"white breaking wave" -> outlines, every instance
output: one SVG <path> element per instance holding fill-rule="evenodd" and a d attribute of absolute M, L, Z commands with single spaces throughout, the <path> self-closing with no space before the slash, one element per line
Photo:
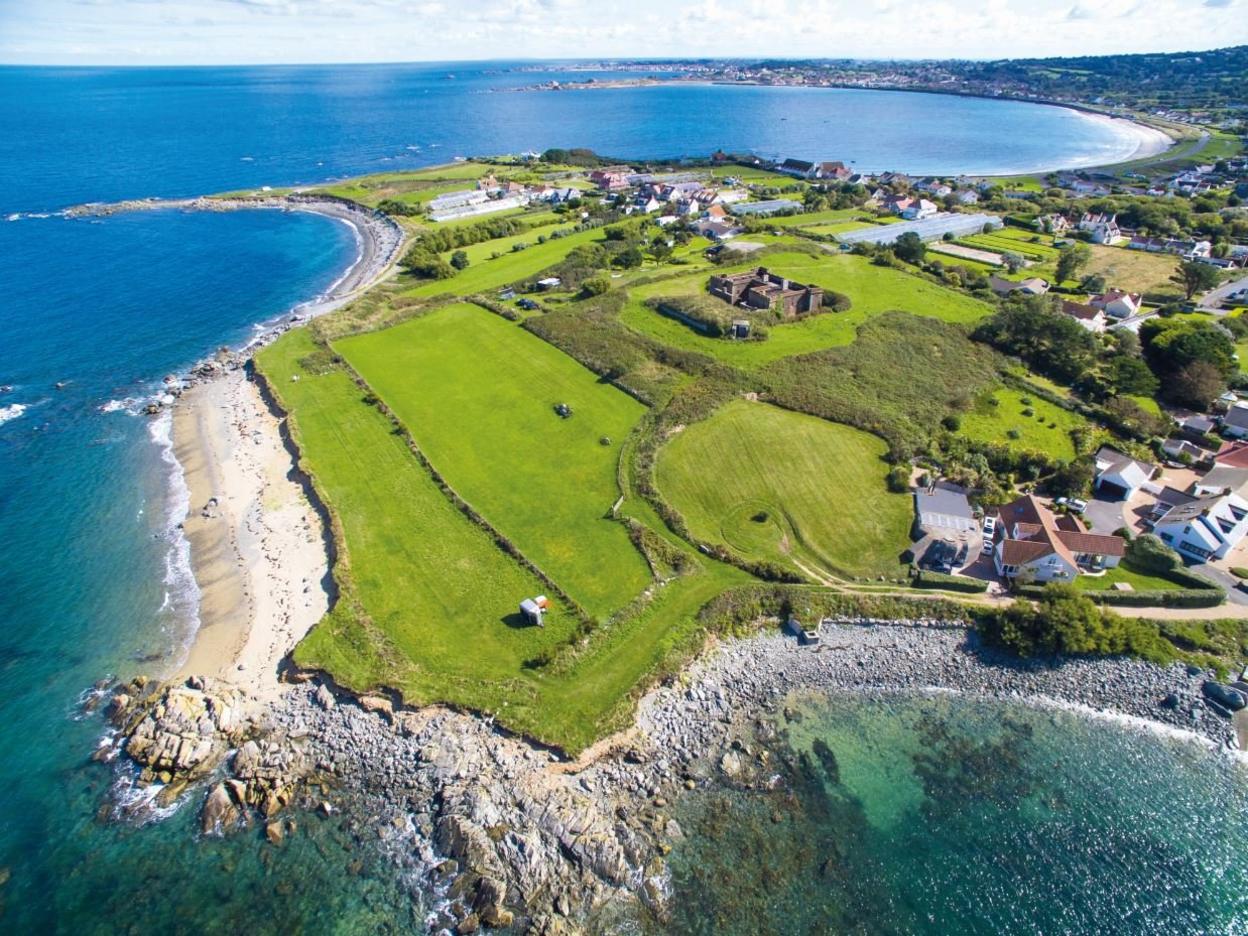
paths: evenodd
<path fill-rule="evenodd" d="M 172 443 L 172 413 L 167 410 L 149 423 L 149 435 L 160 451 L 162 461 L 169 467 L 169 478 L 164 536 L 169 546 L 165 559 L 165 573 L 163 582 L 166 587 L 161 606 L 161 612 L 173 612 L 176 623 L 183 632 L 178 664 L 184 660 L 200 624 L 199 612 L 201 593 L 193 573 L 190 543 L 180 526 L 190 509 L 190 492 L 182 466 L 177 460 Z"/>
<path fill-rule="evenodd" d="M 4 406 L 0 406 L 0 425 L 18 418 L 27 410 L 28 406 L 25 404 L 11 404 Z"/>
<path fill-rule="evenodd" d="M 101 413 L 105 413 L 124 412 L 133 415 L 138 413 L 141 402 L 138 398 L 128 397 L 123 399 L 114 399 L 101 404 L 98 408 Z"/>

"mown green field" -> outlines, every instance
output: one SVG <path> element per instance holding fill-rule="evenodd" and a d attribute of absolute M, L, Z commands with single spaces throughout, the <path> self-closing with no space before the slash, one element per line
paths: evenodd
<path fill-rule="evenodd" d="M 706 420 L 685 428 L 660 450 L 655 477 L 662 497 L 682 513 L 693 535 L 704 541 L 725 544 L 747 557 L 780 563 L 810 576 L 809 568 L 826 576 L 897 574 L 900 554 L 907 547 L 913 514 L 911 497 L 886 491 L 885 443 L 865 432 L 761 403 L 734 400 Z"/>
<path fill-rule="evenodd" d="M 1071 431 L 1088 423 L 1084 417 L 1055 405 L 1037 396 L 1030 396 L 1012 388 L 1004 387 L 989 394 L 983 394 L 978 398 L 970 411 L 960 415 L 959 433 L 972 441 L 1003 444 L 1020 451 L 1042 451 L 1056 459 L 1072 460 L 1076 453 Z M 1017 432 L 1018 438 L 1011 438 L 1011 431 Z M 1024 415 L 1029 408 L 1033 415 Z"/>
<path fill-rule="evenodd" d="M 701 630 L 696 614 L 709 599 L 750 578 L 732 567 L 691 556 L 691 572 L 665 586 L 641 612 L 594 631 L 585 647 L 549 666 L 532 665 L 542 653 L 564 651 L 576 622 L 571 611 L 556 607 L 544 628 L 521 626 L 514 616 L 519 599 L 544 591 L 543 586 L 452 505 L 378 410 L 364 402 L 362 393 L 343 368 L 328 368 L 306 329 L 299 329 L 260 352 L 255 363 L 279 398 L 301 452 L 300 464 L 312 477 L 340 532 L 340 552 L 333 572 L 341 593 L 333 609 L 295 649 L 298 666 L 329 671 L 340 685 L 361 692 L 385 687 L 397 690 L 409 704 L 447 703 L 497 715 L 502 724 L 574 753 L 628 721 L 634 690 L 664 666 L 695 649 Z"/>
<path fill-rule="evenodd" d="M 638 287 L 631 291 L 630 300 L 620 317 L 631 327 L 666 344 L 714 355 L 730 364 L 754 368 L 784 357 L 851 343 L 860 325 L 886 311 L 898 310 L 951 322 L 972 323 L 991 312 L 984 303 L 905 272 L 874 265 L 860 256 L 827 254 L 816 258 L 802 253 L 768 255 L 757 261 L 797 282 L 814 283 L 849 296 L 853 306 L 846 312 L 827 312 L 795 323 L 773 326 L 765 341 L 736 341 L 706 337 L 644 305 L 646 297 L 704 293 L 709 273 L 700 271 L 691 275 Z M 754 262 L 723 268 L 730 271 L 749 268 Z"/>
<path fill-rule="evenodd" d="M 606 517 L 619 492 L 617 477 L 618 447 L 644 412 L 643 406 L 613 387 L 603 383 L 569 357 L 514 324 L 472 305 L 451 305 L 385 330 L 342 339 L 334 345 L 411 431 L 423 451 L 448 483 L 592 614 L 602 617 L 628 603 L 649 581 L 649 568 L 631 543 L 623 526 Z M 570 404 L 574 416 L 563 420 L 553 410 L 558 403 Z"/>
<path fill-rule="evenodd" d="M 457 695 L 485 708 L 494 708 L 502 698 L 487 691 L 466 697 L 468 690 L 521 677 L 525 660 L 568 639 L 577 621 L 567 609 L 552 611 L 545 628 L 525 628 L 515 620 L 519 601 L 544 591 L 541 582 L 501 551 L 484 530 L 467 521 L 435 484 L 382 414 L 362 401 L 363 393 L 341 367 L 322 373 L 301 363 L 317 351 L 306 329 L 292 331 L 257 355 L 256 363 L 291 416 L 291 427 L 301 451 L 301 466 L 315 477 L 318 491 L 340 522 L 346 547 L 335 573 L 345 594 L 333 613 L 300 645 L 295 655 L 301 665 L 330 669 L 340 682 L 360 689 L 393 684 L 413 700 L 432 701 Z M 368 619 L 350 613 L 357 602 Z"/>

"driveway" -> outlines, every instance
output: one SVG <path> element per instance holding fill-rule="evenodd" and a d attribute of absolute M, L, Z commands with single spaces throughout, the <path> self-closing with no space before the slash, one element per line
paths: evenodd
<path fill-rule="evenodd" d="M 1092 532 L 1110 534 L 1123 527 L 1132 525 L 1127 516 L 1126 509 L 1128 502 L 1120 499 L 1112 499 L 1105 497 L 1097 496 L 1090 500 L 1082 518 Z"/>

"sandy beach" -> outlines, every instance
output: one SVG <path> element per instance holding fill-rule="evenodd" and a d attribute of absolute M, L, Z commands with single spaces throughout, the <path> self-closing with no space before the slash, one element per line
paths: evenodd
<path fill-rule="evenodd" d="M 183 528 L 191 544 L 192 566 L 201 591 L 200 626 L 180 674 L 214 676 L 242 686 L 262 701 L 271 701 L 279 691 L 279 668 L 293 647 L 328 610 L 328 562 L 319 519 L 291 474 L 292 459 L 281 438 L 278 417 L 270 411 L 256 386 L 241 369 L 191 388 L 179 402 L 174 415 L 174 445 L 191 493 L 190 511 Z"/>

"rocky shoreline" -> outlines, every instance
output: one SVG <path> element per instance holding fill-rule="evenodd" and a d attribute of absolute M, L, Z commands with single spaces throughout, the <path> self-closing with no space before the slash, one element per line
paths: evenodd
<path fill-rule="evenodd" d="M 292 686 L 271 708 L 240 725 L 224 715 L 235 711 L 237 689 L 202 680 L 162 687 L 122 688 L 107 710 L 121 730 L 101 760 L 128 751 L 142 771 L 138 782 L 166 782 L 157 798 L 163 802 L 192 783 L 190 795 L 203 796 L 202 829 L 216 835 L 258 822 L 275 845 L 295 830 L 295 820 L 278 814 L 292 806 L 329 813 L 339 811 L 375 839 L 426 895 L 437 895 L 429 930 L 466 934 L 487 926 L 537 933 L 579 933 L 585 919 L 613 910 L 663 924 L 670 885 L 664 857 L 684 834 L 670 808 L 686 792 L 726 784 L 777 783 L 758 740 L 801 694 L 918 692 L 936 689 L 1001 700 L 1038 700 L 1082 707 L 1181 730 L 1212 749 L 1231 744 L 1232 728 L 1202 697 L 1201 685 L 1211 674 L 1123 659 L 1021 662 L 980 646 L 974 633 L 955 626 L 866 621 L 823 626 L 821 644 L 809 648 L 772 630 L 720 645 L 674 680 L 651 691 L 640 703 L 635 728 L 587 765 L 567 763 L 549 750 L 508 734 L 486 719 L 437 707 L 397 711 L 387 698 L 342 695 L 313 679 Z"/>

